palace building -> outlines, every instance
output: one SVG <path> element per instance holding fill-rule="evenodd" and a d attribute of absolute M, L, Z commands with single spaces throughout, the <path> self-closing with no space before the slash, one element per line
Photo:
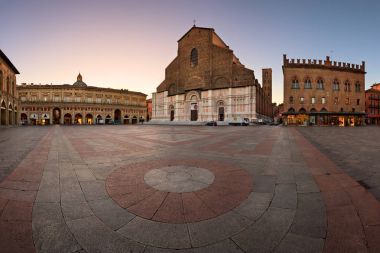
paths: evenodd
<path fill-rule="evenodd" d="M 284 93 L 284 111 L 282 114 L 284 124 L 291 125 L 330 125 L 349 126 L 362 125 L 365 121 L 365 61 L 360 65 L 331 61 L 327 55 L 326 60 L 296 59 L 288 59 L 284 54 L 283 59 Z"/>
<path fill-rule="evenodd" d="M 165 70 L 165 80 L 157 87 L 157 91 L 152 94 L 152 122 L 184 122 L 224 121 L 228 122 L 245 119 L 253 120 L 259 118 L 270 119 L 272 115 L 271 101 L 272 87 L 272 70 L 268 69 L 263 69 L 263 88 L 255 77 L 254 71 L 245 67 L 234 54 L 227 44 L 215 33 L 214 29 L 194 26 L 178 40 L 178 54 Z"/>
<path fill-rule="evenodd" d="M 1 107 L 0 114 L 0 126 L 4 126 L 17 125 L 18 123 L 18 115 L 19 101 L 17 92 L 16 87 L 16 74 L 20 73 L 4 53 L 0 49 L 0 103 Z"/>
<path fill-rule="evenodd" d="M 146 94 L 131 91 L 124 89 L 115 89 L 90 86 L 83 82 L 81 74 L 79 74 L 76 82 L 72 85 L 68 84 L 58 85 L 47 85 L 26 84 L 18 85 L 17 88 L 19 94 L 21 111 L 20 118 L 22 124 L 40 125 L 53 124 L 119 124 L 135 124 L 144 121 L 146 116 Z"/>
<path fill-rule="evenodd" d="M 371 124 L 380 125 L 380 83 L 372 84 L 371 88 L 365 91 L 365 97 L 366 101 L 365 102 L 367 117 L 367 124 Z"/>

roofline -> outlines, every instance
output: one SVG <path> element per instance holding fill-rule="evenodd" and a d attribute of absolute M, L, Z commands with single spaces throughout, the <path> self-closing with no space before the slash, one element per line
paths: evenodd
<path fill-rule="evenodd" d="M 0 48 L 0 57 L 4 59 L 4 60 L 7 64 L 15 73 L 16 74 L 20 74 L 16 67 L 15 67 L 9 59 L 3 52 Z"/>
<path fill-rule="evenodd" d="M 197 28 L 195 29 L 199 29 L 210 30 L 214 32 L 214 29 L 213 28 L 199 27 L 198 27 L 194 25 L 194 26 L 191 27 L 178 41 L 177 39 L 177 42 L 181 41 L 191 30 Z"/>

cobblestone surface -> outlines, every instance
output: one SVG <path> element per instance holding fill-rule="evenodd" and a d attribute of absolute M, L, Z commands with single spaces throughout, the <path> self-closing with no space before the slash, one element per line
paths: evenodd
<path fill-rule="evenodd" d="M 1 167 L 0 196 L 0 252 L 7 252 L 374 252 L 379 252 L 380 206 L 375 189 L 379 182 L 373 149 L 377 149 L 375 128 L 341 128 L 227 127 L 143 126 L 68 126 L 32 127 L 0 129 L 1 158 L 5 165 Z M 367 138 L 369 144 L 365 145 L 361 138 Z M 158 175 L 157 171 L 164 168 L 165 173 Z M 163 183 L 165 187 L 151 187 Z M 199 182 L 205 185 L 198 187 Z M 181 187 L 180 182 L 187 186 Z"/>

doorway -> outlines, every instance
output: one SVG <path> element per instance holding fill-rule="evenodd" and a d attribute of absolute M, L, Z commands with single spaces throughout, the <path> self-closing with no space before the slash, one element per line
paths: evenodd
<path fill-rule="evenodd" d="M 60 124 L 61 112 L 62 111 L 58 108 L 54 108 L 53 111 L 53 124 Z"/>
<path fill-rule="evenodd" d="M 219 107 L 218 110 L 218 121 L 224 121 L 224 107 Z"/>

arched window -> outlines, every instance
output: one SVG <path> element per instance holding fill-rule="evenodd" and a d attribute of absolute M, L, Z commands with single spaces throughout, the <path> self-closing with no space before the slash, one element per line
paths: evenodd
<path fill-rule="evenodd" d="M 1 70 L 0 71 L 0 91 L 3 91 L 3 74 Z"/>
<path fill-rule="evenodd" d="M 336 78 L 333 82 L 333 90 L 335 91 L 339 91 L 339 82 Z"/>
<path fill-rule="evenodd" d="M 350 82 L 347 80 L 346 79 L 344 86 L 344 91 L 349 92 L 351 91 Z"/>
<path fill-rule="evenodd" d="M 198 52 L 196 48 L 193 48 L 191 51 L 190 60 L 192 68 L 193 67 L 197 66 L 198 64 Z"/>
<path fill-rule="evenodd" d="M 312 88 L 311 81 L 309 78 L 307 78 L 304 83 L 304 89 L 311 89 Z"/>
<path fill-rule="evenodd" d="M 299 88 L 299 83 L 297 78 L 295 78 L 292 80 L 292 84 L 291 88 L 294 89 L 299 89 L 300 87 Z"/>
<path fill-rule="evenodd" d="M 322 79 L 318 79 L 317 83 L 317 87 L 315 88 L 320 89 L 324 89 L 324 83 Z"/>
<path fill-rule="evenodd" d="M 337 96 L 336 98 L 335 96 L 334 100 L 334 104 L 338 104 L 339 101 Z"/>
<path fill-rule="evenodd" d="M 360 83 L 358 82 L 356 82 L 355 86 L 355 90 L 356 92 L 360 92 L 361 88 L 360 87 Z"/>
<path fill-rule="evenodd" d="M 292 104 L 293 104 L 294 98 L 293 100 L 293 96 L 290 96 L 289 99 L 289 103 Z"/>

